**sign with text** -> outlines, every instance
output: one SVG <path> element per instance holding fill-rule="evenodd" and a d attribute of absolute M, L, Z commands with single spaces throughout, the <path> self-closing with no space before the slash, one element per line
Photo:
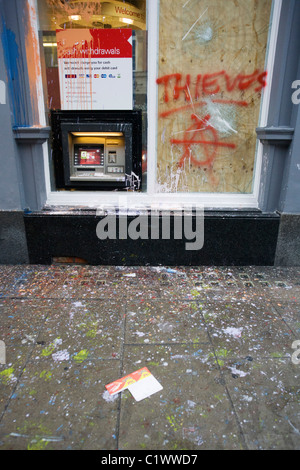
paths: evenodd
<path fill-rule="evenodd" d="M 61 110 L 131 110 L 133 106 L 132 53 L 132 31 L 128 29 L 70 29 L 69 30 L 56 30 L 61 102 Z"/>

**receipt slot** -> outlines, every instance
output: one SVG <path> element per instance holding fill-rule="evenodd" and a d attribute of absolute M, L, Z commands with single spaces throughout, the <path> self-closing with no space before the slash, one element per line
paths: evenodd
<path fill-rule="evenodd" d="M 54 159 L 56 187 L 62 189 L 109 190 L 140 189 L 142 173 L 142 132 L 141 113 L 137 111 L 103 112 L 85 112 L 53 111 L 51 115 L 53 161 Z"/>

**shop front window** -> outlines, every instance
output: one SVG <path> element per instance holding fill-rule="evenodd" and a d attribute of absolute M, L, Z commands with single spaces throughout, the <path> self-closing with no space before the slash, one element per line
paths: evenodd
<path fill-rule="evenodd" d="M 172 0 L 172 7 L 169 0 L 96 1 L 60 0 L 36 0 L 38 8 L 38 27 L 40 36 L 42 67 L 44 73 L 45 107 L 47 115 L 54 111 L 137 110 L 142 113 L 142 154 L 138 157 L 142 162 L 142 183 L 128 189 L 128 198 L 132 207 L 142 205 L 147 207 L 154 201 L 167 201 L 175 205 L 182 197 L 214 207 L 257 207 L 262 156 L 262 146 L 257 139 L 256 128 L 265 125 L 273 73 L 273 62 L 282 0 L 186 0 Z M 50 151 L 48 185 L 49 201 L 57 204 L 61 201 L 76 202 L 93 196 L 61 189 L 56 183 Z M 111 46 L 109 35 L 120 35 L 119 44 L 130 44 L 131 52 L 124 74 L 116 63 L 116 45 Z M 102 189 L 102 201 L 117 201 L 117 195 Z M 101 50 L 109 51 L 110 57 L 101 57 Z"/>
<path fill-rule="evenodd" d="M 257 139 L 255 130 L 258 125 L 262 96 L 268 84 L 268 71 L 266 67 L 266 55 L 272 6 L 271 0 L 186 0 L 173 0 L 171 9 L 169 0 L 160 0 L 159 17 L 158 100 L 157 165 L 157 191 L 163 193 L 227 193 L 250 194 L 253 189 L 256 159 L 256 147 Z"/>
<path fill-rule="evenodd" d="M 119 1 L 37 0 L 39 24 L 39 30 L 44 79 L 45 108 L 48 115 L 55 110 L 72 111 L 83 111 L 140 110 L 142 117 L 142 158 L 147 148 L 147 38 L 146 15 L 146 0 Z M 55 189 L 55 173 L 50 159 L 51 189 Z M 146 190 L 146 158 L 143 162 L 144 183 L 139 190 Z"/>

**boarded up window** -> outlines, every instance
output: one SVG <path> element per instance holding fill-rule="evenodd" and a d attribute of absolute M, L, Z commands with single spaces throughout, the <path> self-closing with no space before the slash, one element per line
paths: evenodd
<path fill-rule="evenodd" d="M 200 192 L 251 193 L 255 164 L 256 142 L 256 128 L 258 124 L 262 92 L 269 83 L 265 64 L 272 0 L 173 0 L 170 8 L 170 0 L 160 0 L 159 55 L 158 104 L 157 179 L 159 192 Z"/>

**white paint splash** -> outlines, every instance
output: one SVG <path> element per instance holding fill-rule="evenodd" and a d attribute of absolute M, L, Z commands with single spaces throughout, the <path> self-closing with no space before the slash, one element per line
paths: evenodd
<path fill-rule="evenodd" d="M 67 360 L 69 360 L 69 354 L 67 350 L 68 349 L 63 349 L 65 350 L 58 351 L 52 354 L 52 358 L 55 362 L 59 362 Z"/>
<path fill-rule="evenodd" d="M 33 335 L 29 335 L 25 334 L 25 340 L 24 338 L 21 342 L 22 344 L 26 344 L 28 342 L 35 342 L 35 337 Z"/>
<path fill-rule="evenodd" d="M 296 434 L 300 435 L 300 431 L 293 425 L 289 419 L 287 419 L 288 422 L 293 429 Z"/>
<path fill-rule="evenodd" d="M 191 427 L 183 428 L 182 430 L 182 434 L 184 439 L 188 439 L 190 441 L 194 443 L 194 445 L 199 446 L 203 445 L 204 441 L 202 436 L 200 433 L 200 428 L 197 426 L 189 426 Z"/>
<path fill-rule="evenodd" d="M 231 370 L 232 374 L 239 375 L 241 377 L 245 377 L 245 376 L 250 374 L 243 371 L 239 371 L 241 370 L 236 369 L 236 367 L 227 367 Z"/>
<path fill-rule="evenodd" d="M 139 188 L 140 190 L 141 181 L 138 175 L 136 175 L 132 170 L 130 175 L 125 173 L 125 176 L 126 180 L 129 184 L 129 188 L 132 190 L 134 190 L 136 186 L 137 191 Z"/>
<path fill-rule="evenodd" d="M 205 10 L 195 22 L 183 37 L 182 40 L 183 42 L 189 34 L 196 25 L 204 15 L 208 9 L 208 6 Z"/>
<path fill-rule="evenodd" d="M 237 338 L 241 337 L 242 332 L 243 328 L 227 327 L 227 328 L 223 330 L 225 334 L 227 334 Z"/>
<path fill-rule="evenodd" d="M 168 176 L 168 180 L 164 183 L 159 183 L 161 182 L 156 183 L 156 191 L 159 193 L 175 193 L 178 191 L 178 187 L 180 179 L 183 177 L 185 172 L 184 168 L 176 168 L 175 170 L 172 166 L 170 174 L 166 175 Z M 173 157 L 173 161 L 178 161 L 178 157 Z M 173 150 L 171 147 L 171 152 L 173 152 Z"/>
<path fill-rule="evenodd" d="M 254 398 L 247 395 L 243 395 L 242 398 L 244 401 L 251 402 L 253 399 Z"/>
<path fill-rule="evenodd" d="M 213 36 L 213 29 L 208 25 L 201 25 L 201 27 L 199 27 L 195 33 L 196 38 L 199 43 L 204 44 L 212 40 Z"/>
<path fill-rule="evenodd" d="M 58 436 L 41 436 L 37 435 L 36 438 L 31 441 L 32 443 L 37 442 L 37 440 L 39 440 L 45 442 L 59 442 L 63 440 L 65 438 Z M 15 433 L 14 432 L 9 434 L 12 437 L 16 437 L 16 438 L 20 437 L 25 438 L 30 438 L 31 436 L 27 434 Z"/>
<path fill-rule="evenodd" d="M 103 398 L 106 402 L 110 402 L 111 403 L 117 400 L 119 394 L 111 395 L 110 394 L 108 391 L 109 390 L 105 390 L 102 395 Z"/>
<path fill-rule="evenodd" d="M 196 404 L 195 402 L 191 400 L 187 400 L 187 404 L 189 408 L 193 408 L 197 405 Z"/>
<path fill-rule="evenodd" d="M 234 110 L 232 106 L 227 106 L 225 107 L 216 103 L 214 103 L 210 100 L 206 98 L 206 105 L 207 113 L 210 115 L 209 124 L 220 133 L 226 135 L 237 134 L 237 130 L 233 128 L 235 119 Z"/>
<path fill-rule="evenodd" d="M 161 322 L 163 323 L 159 323 L 158 326 L 161 331 L 165 333 L 171 333 L 174 327 L 174 325 L 173 325 L 168 322 Z"/>
<path fill-rule="evenodd" d="M 137 331 L 138 332 L 133 333 L 139 337 L 141 337 L 145 336 L 145 333 Z"/>

